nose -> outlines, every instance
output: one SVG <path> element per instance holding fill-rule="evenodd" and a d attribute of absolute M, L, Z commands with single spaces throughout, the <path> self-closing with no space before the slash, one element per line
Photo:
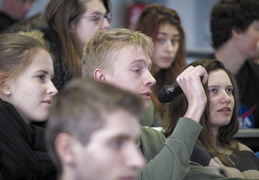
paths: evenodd
<path fill-rule="evenodd" d="M 223 92 L 222 90 L 221 97 L 221 102 L 224 103 L 229 103 L 230 101 L 230 97 L 228 93 L 224 90 Z"/>
<path fill-rule="evenodd" d="M 156 82 L 156 81 L 152 74 L 148 71 L 146 75 L 146 79 L 144 83 L 145 86 L 152 87 Z"/>
<path fill-rule="evenodd" d="M 52 95 L 53 96 L 57 94 L 58 92 L 58 91 L 52 82 L 51 80 L 48 87 L 48 94 Z"/>
<path fill-rule="evenodd" d="M 175 47 L 172 43 L 171 40 L 168 40 L 166 44 L 166 51 L 171 52 L 173 51 Z"/>
<path fill-rule="evenodd" d="M 104 18 L 103 22 L 101 26 L 101 29 L 109 29 L 110 27 L 110 22 L 106 19 L 108 18 Z"/>
<path fill-rule="evenodd" d="M 136 146 L 137 145 L 133 145 L 131 149 L 131 152 L 126 154 L 127 156 L 126 165 L 131 168 L 134 169 L 138 169 L 142 168 L 145 164 L 145 161 L 143 156 L 140 151 Z"/>

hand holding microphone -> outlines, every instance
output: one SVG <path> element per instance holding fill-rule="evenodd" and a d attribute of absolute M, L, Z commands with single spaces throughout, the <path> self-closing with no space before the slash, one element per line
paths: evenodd
<path fill-rule="evenodd" d="M 181 88 L 178 84 L 179 83 L 175 83 L 171 85 L 167 85 L 162 88 L 158 93 L 157 96 L 158 100 L 162 103 L 165 103 L 173 101 L 173 99 L 180 95 L 183 92 Z"/>
<path fill-rule="evenodd" d="M 195 67 L 191 66 L 190 66 L 181 73 L 176 79 L 177 83 L 167 86 L 163 87 L 159 92 L 157 96 L 159 101 L 163 103 L 172 101 L 175 97 L 179 96 L 182 92 L 184 93 L 188 101 L 188 107 L 187 111 L 184 116 L 194 120 L 194 121 L 199 122 L 200 120 L 201 115 L 204 110 L 207 100 L 203 86 L 206 82 L 208 78 L 208 75 L 206 71 L 201 65 Z"/>
<path fill-rule="evenodd" d="M 158 92 L 157 97 L 160 102 L 163 103 L 171 102 L 172 101 L 181 94 L 184 92 L 180 86 L 181 85 L 185 91 L 185 94 L 188 96 L 193 96 L 192 94 L 194 93 L 198 95 L 196 92 L 192 92 L 194 91 L 200 91 L 204 92 L 202 85 L 203 84 L 206 82 L 208 76 L 204 68 L 200 66 L 195 67 L 191 66 L 190 66 L 177 77 L 177 81 L 178 83 L 175 83 L 171 85 L 167 85 L 165 86 Z M 202 81 L 198 82 L 195 79 L 195 77 L 200 79 Z M 178 82 L 179 83 L 181 84 L 179 86 Z"/>

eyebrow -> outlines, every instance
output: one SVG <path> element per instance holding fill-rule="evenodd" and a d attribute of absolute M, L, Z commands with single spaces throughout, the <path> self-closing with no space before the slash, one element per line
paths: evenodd
<path fill-rule="evenodd" d="M 148 63 L 143 59 L 137 59 L 133 61 L 130 65 L 134 65 L 138 63 L 139 63 L 147 65 L 149 69 L 152 67 L 152 62 Z"/>
<path fill-rule="evenodd" d="M 107 10 L 103 13 L 99 11 L 95 10 L 97 11 L 95 11 L 89 14 L 93 14 L 91 15 L 96 14 L 104 14 L 104 15 L 108 13 Z"/>
<path fill-rule="evenodd" d="M 169 36 L 167 33 L 163 32 L 158 32 L 158 35 Z M 173 34 L 173 37 L 180 37 L 180 34 Z"/>
<path fill-rule="evenodd" d="M 221 87 L 218 85 L 212 85 L 207 87 L 210 87 L 208 88 L 213 87 Z M 233 89 L 233 85 L 228 85 L 225 87 L 232 87 Z"/>
<path fill-rule="evenodd" d="M 50 74 L 47 72 L 49 71 L 42 70 L 38 70 L 34 72 L 37 73 L 42 73 L 46 75 Z M 51 78 L 54 78 L 55 74 L 53 72 L 51 75 Z"/>
<path fill-rule="evenodd" d="M 133 139 L 138 139 L 140 135 L 138 134 L 137 136 L 133 135 L 123 134 L 116 134 L 115 136 L 111 136 L 109 137 L 109 141 L 117 140 L 121 141 L 125 141 Z"/>

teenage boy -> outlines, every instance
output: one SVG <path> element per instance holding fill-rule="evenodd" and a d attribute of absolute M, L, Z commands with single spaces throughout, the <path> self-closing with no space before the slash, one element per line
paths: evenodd
<path fill-rule="evenodd" d="M 210 25 L 212 37 L 212 45 L 216 52 L 208 57 L 215 58 L 223 62 L 224 65 L 236 76 L 239 89 L 240 100 L 239 113 L 239 121 L 241 127 L 250 128 L 259 128 L 259 55 L 259 0 L 221 0 L 213 6 L 211 12 Z"/>
<path fill-rule="evenodd" d="M 145 158 L 147 162 L 146 166 L 139 171 L 138 180 L 176 180 L 185 179 L 189 180 L 214 179 L 224 179 L 224 177 L 216 175 L 199 165 L 189 161 L 190 156 L 194 145 L 202 127 L 198 123 L 207 101 L 202 85 L 207 81 L 208 75 L 202 66 L 188 68 L 177 77 L 177 81 L 186 96 L 188 100 L 188 108 L 185 116 L 181 118 L 175 130 L 170 137 L 166 140 L 161 133 L 151 128 L 145 128 L 140 125 L 141 135 L 137 144 Z M 151 91 L 151 87 L 156 82 L 150 73 L 151 63 L 150 57 L 153 50 L 152 40 L 140 32 L 136 32 L 125 29 L 113 29 L 111 30 L 103 30 L 97 33 L 89 40 L 84 49 L 84 53 L 82 63 L 82 74 L 83 78 L 92 77 L 99 81 L 104 82 L 134 93 L 140 96 L 144 101 L 147 109 Z"/>
<path fill-rule="evenodd" d="M 102 83 L 92 79 L 79 79 L 71 80 L 59 93 L 54 99 L 52 106 L 50 118 L 47 125 L 46 132 L 46 142 L 50 154 L 55 165 L 60 180 L 122 180 L 127 179 L 132 180 L 136 178 L 138 169 L 144 166 L 144 159 L 136 145 L 136 142 L 139 137 L 140 131 L 138 124 L 138 118 L 143 109 L 143 102 L 139 97 L 129 92 L 121 90 L 110 85 Z"/>

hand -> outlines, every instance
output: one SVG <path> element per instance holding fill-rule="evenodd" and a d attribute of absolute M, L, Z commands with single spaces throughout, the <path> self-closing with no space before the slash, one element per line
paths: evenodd
<path fill-rule="evenodd" d="M 206 82 L 208 78 L 208 75 L 205 69 L 201 66 L 197 66 L 195 67 L 191 66 L 186 69 L 178 76 L 176 80 L 179 85 L 184 93 L 188 101 L 188 108 L 185 117 L 191 118 L 197 122 L 200 122 L 200 119 L 203 112 L 204 111 L 207 100 L 203 86 Z"/>

